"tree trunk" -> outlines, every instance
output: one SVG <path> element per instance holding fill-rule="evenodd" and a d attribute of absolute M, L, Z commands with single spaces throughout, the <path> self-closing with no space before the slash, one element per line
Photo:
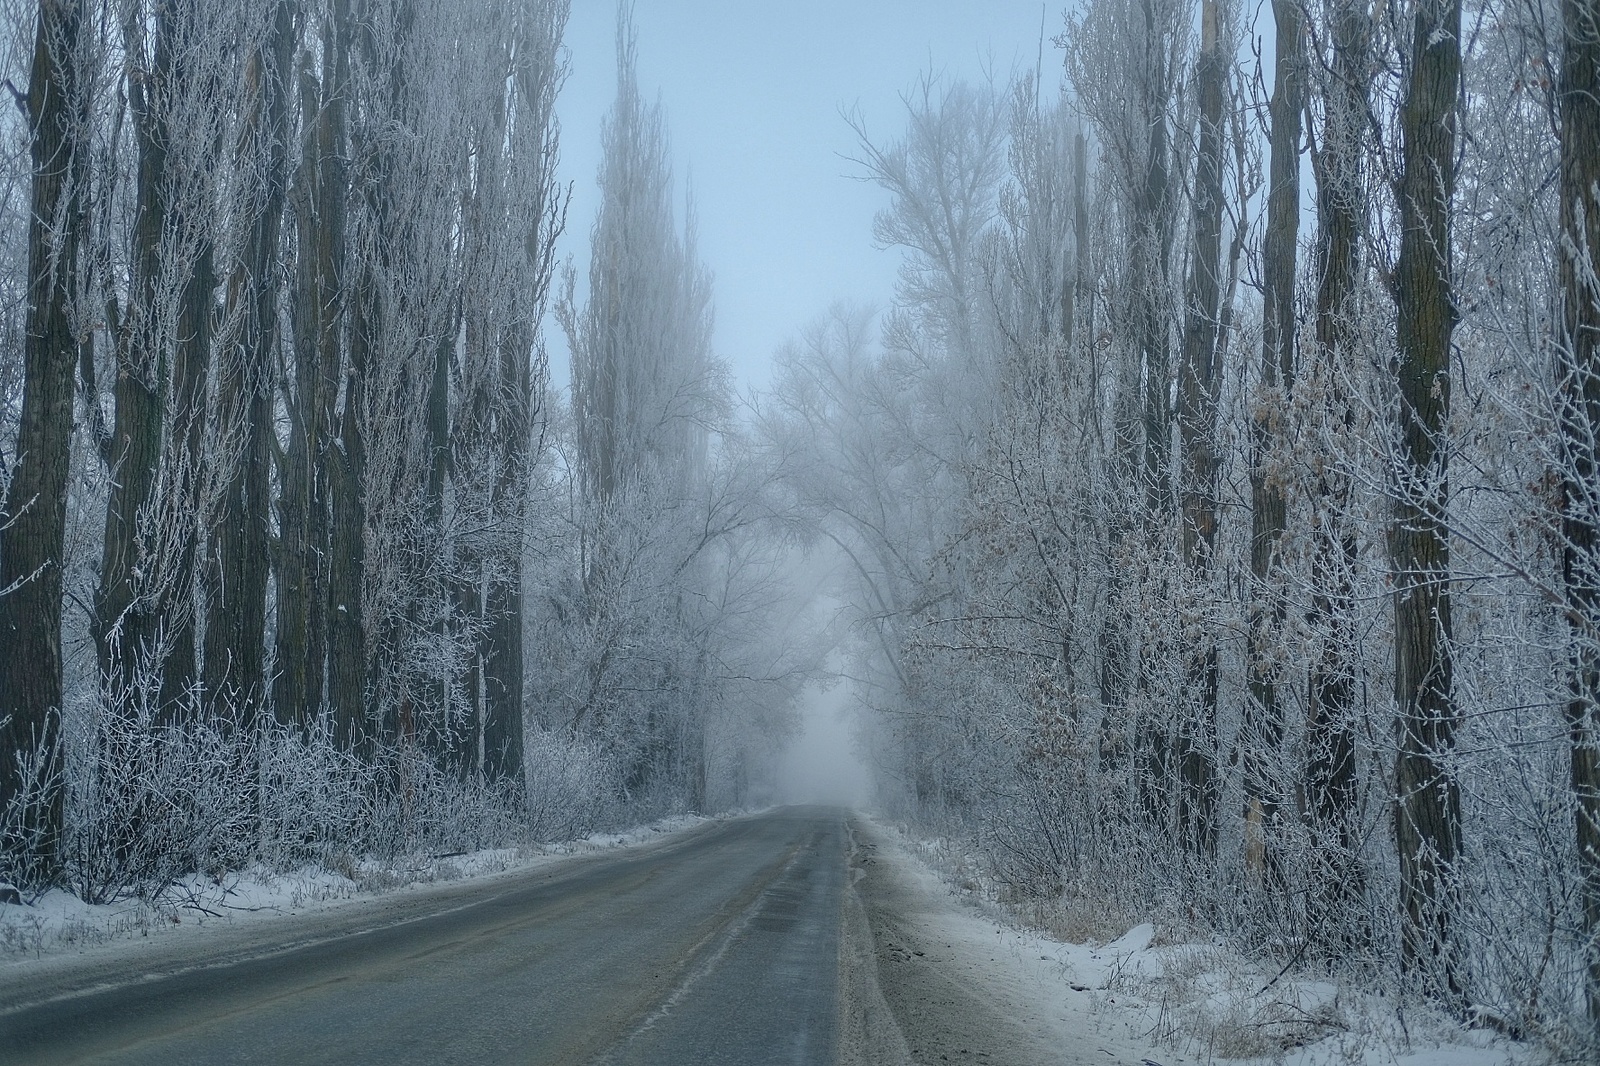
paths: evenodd
<path fill-rule="evenodd" d="M 1276 445 L 1294 382 L 1296 342 L 1296 265 L 1300 207 L 1300 146 L 1305 95 L 1303 62 L 1304 20 L 1299 0 L 1273 0 L 1276 35 L 1274 87 L 1269 109 L 1271 125 L 1267 219 L 1262 241 L 1263 313 L 1262 358 L 1251 425 L 1252 532 L 1250 561 L 1254 593 L 1250 607 L 1250 636 L 1243 750 L 1247 864 L 1258 881 L 1280 882 L 1282 871 L 1276 850 L 1280 812 L 1274 769 L 1279 761 L 1284 726 L 1277 686 L 1277 657 L 1286 618 L 1286 601 L 1277 567 L 1277 552 L 1286 524 L 1286 503 L 1282 475 L 1274 471 Z"/>
<path fill-rule="evenodd" d="M 1099 356 L 1095 344 L 1095 311 L 1094 296 L 1090 281 L 1087 139 L 1081 131 L 1075 134 L 1073 151 L 1074 245 L 1075 266 L 1072 287 L 1075 309 L 1080 302 L 1088 305 L 1080 312 L 1075 311 L 1074 321 L 1081 317 L 1084 323 L 1080 331 L 1085 339 L 1081 349 L 1088 362 L 1088 377 L 1086 388 L 1090 400 L 1087 406 L 1090 413 L 1092 430 L 1098 437 L 1100 404 Z M 1063 351 L 1065 356 L 1071 357 L 1074 332 L 1068 330 Z M 1063 371 L 1062 381 L 1070 380 L 1069 375 Z"/>
<path fill-rule="evenodd" d="M 340 338 L 345 296 L 343 282 L 346 218 L 346 164 L 349 61 L 337 9 L 323 23 L 321 79 L 307 73 L 301 76 L 300 97 L 306 135 L 296 195 L 298 265 L 295 310 L 294 389 L 286 404 L 290 412 L 290 438 L 280 478 L 278 567 L 274 709 L 279 722 L 306 724 L 323 707 L 328 625 L 329 542 L 328 537 L 328 453 L 334 441 L 334 412 L 342 363 Z M 342 744 L 353 740 L 341 734 Z"/>
<path fill-rule="evenodd" d="M 228 299 L 233 312 L 243 317 L 239 342 L 222 365 L 218 389 L 220 421 L 240 434 L 240 454 L 230 476 L 213 530 L 204 657 L 204 687 L 208 697 L 232 705 L 242 725 L 250 727 L 265 696 L 265 629 L 269 567 L 268 515 L 274 355 L 277 349 L 279 243 L 286 192 L 289 80 L 296 36 L 294 3 L 278 0 L 267 46 L 249 61 L 246 74 L 252 89 L 251 107 L 238 151 L 244 166 L 263 165 L 267 187 L 241 259 L 230 278 Z"/>
<path fill-rule="evenodd" d="M 1219 788 L 1215 766 L 1218 659 L 1213 635 L 1199 607 L 1209 600 L 1207 590 L 1217 529 L 1217 484 L 1219 461 L 1215 437 L 1220 366 L 1219 336 L 1223 142 L 1222 118 L 1226 64 L 1220 46 L 1221 26 L 1218 0 L 1204 0 L 1201 19 L 1202 33 L 1196 76 L 1199 107 L 1199 134 L 1193 208 L 1193 232 L 1183 348 L 1178 381 L 1178 425 L 1182 448 L 1181 504 L 1183 553 L 1189 585 L 1189 617 L 1184 619 L 1183 639 L 1189 694 L 1176 736 L 1180 779 L 1178 817 L 1180 836 L 1189 847 L 1207 854 L 1214 852 L 1217 836 L 1216 808 Z"/>
<path fill-rule="evenodd" d="M 203 222 L 175 216 L 174 226 L 195 226 L 202 231 L 189 275 L 182 282 L 175 348 L 171 434 L 164 451 L 162 481 L 176 504 L 167 517 L 173 527 L 165 534 L 173 540 L 173 574 L 161 615 L 171 649 L 161 663 L 160 706 L 170 715 L 192 707 L 198 676 L 195 616 L 196 561 L 202 524 L 203 465 L 208 461 L 203 452 L 208 377 L 210 372 L 213 301 L 216 279 L 214 248 Z M 188 212 L 173 205 L 180 215 Z"/>
<path fill-rule="evenodd" d="M 1394 464 L 1394 513 L 1391 533 L 1395 615 L 1395 681 L 1398 751 L 1395 770 L 1395 826 L 1401 877 L 1403 965 L 1448 999 L 1457 999 L 1461 992 L 1449 940 L 1456 864 L 1461 848 L 1459 785 L 1441 760 L 1453 748 L 1458 716 L 1452 693 L 1451 620 L 1447 426 L 1450 406 L 1449 363 L 1455 312 L 1452 301 L 1451 218 L 1456 166 L 1456 110 L 1460 80 L 1460 0 L 1419 0 L 1414 20 L 1410 78 L 1401 112 L 1402 172 L 1398 193 L 1402 232 L 1396 275 L 1400 452 Z"/>
<path fill-rule="evenodd" d="M 1161 303 L 1165 298 L 1173 234 L 1170 180 L 1170 143 L 1167 112 L 1169 106 L 1166 37 L 1158 31 L 1149 3 L 1145 4 L 1148 64 L 1138 87 L 1149 127 L 1142 187 L 1134 197 L 1130 276 L 1135 289 L 1133 310 L 1142 366 L 1133 377 L 1140 385 L 1143 449 L 1141 478 L 1147 529 L 1164 529 L 1173 510 L 1171 458 L 1171 358 L 1168 316 Z M 1135 762 L 1144 812 L 1152 825 L 1166 830 L 1171 815 L 1172 745 L 1168 722 L 1154 719 L 1148 706 L 1140 710 L 1135 727 Z M 1154 649 L 1141 647 L 1135 677 L 1141 690 L 1149 690 Z"/>
<path fill-rule="evenodd" d="M 84 16 L 82 0 L 42 0 L 39 9 L 27 100 L 32 176 L 28 236 L 28 287 L 24 347 L 24 387 L 16 463 L 0 514 L 0 638 L 6 647 L 0 663 L 0 809 L 23 801 L 18 839 L 0 836 L 0 848 L 21 858 L 20 874 L 42 885 L 58 871 L 63 812 L 61 769 L 62 650 L 60 633 L 66 504 L 72 423 L 72 376 L 79 349 L 72 325 L 71 303 L 80 265 L 86 215 L 84 181 L 88 152 L 87 98 L 79 48 Z M 41 759 L 26 769 L 21 761 L 36 753 Z"/>
<path fill-rule="evenodd" d="M 519 792 L 523 786 L 523 603 L 521 559 L 535 385 L 529 364 L 533 338 L 515 324 L 501 341 L 498 374 L 500 383 L 495 446 L 499 457 L 494 509 L 507 535 L 496 572 L 492 573 L 486 600 L 487 625 L 480 652 L 485 690 L 483 727 L 485 776 L 490 782 L 509 786 Z M 545 233 L 542 228 L 529 236 L 529 261 L 542 266 L 549 259 L 547 250 L 535 247 L 537 241 L 554 240 L 554 232 Z"/>
<path fill-rule="evenodd" d="M 1565 253 L 1560 260 L 1558 279 L 1563 311 L 1559 393 L 1563 454 L 1563 568 L 1570 633 L 1567 716 L 1570 735 L 1570 775 L 1575 804 L 1575 834 L 1581 879 L 1580 910 L 1586 939 L 1585 994 L 1588 1016 L 1600 1032 L 1600 486 L 1600 296 L 1594 277 L 1600 257 L 1600 7 L 1596 0 L 1563 0 L 1563 53 L 1558 90 L 1561 134 L 1560 219 Z"/>
<path fill-rule="evenodd" d="M 1350 480 L 1326 462 L 1311 483 L 1313 509 L 1312 622 L 1322 641 L 1311 663 L 1305 764 L 1303 774 L 1304 814 L 1312 834 L 1311 892 L 1306 912 L 1321 918 L 1308 934 L 1331 954 L 1351 949 L 1367 938 L 1361 902 L 1366 888 L 1358 856 L 1354 649 L 1356 538 L 1350 515 Z M 1353 403 L 1341 378 L 1353 364 L 1355 297 L 1359 277 L 1361 240 L 1365 225 L 1362 170 L 1371 25 L 1362 3 L 1345 0 L 1331 11 L 1332 69 L 1324 109 L 1323 135 L 1316 168 L 1319 227 L 1316 255 L 1319 282 L 1314 356 L 1310 373 L 1320 380 L 1311 393 L 1325 398 L 1316 418 L 1327 436 L 1320 446 L 1338 454 L 1353 426 Z"/>
<path fill-rule="evenodd" d="M 363 600 L 365 578 L 366 458 L 363 422 L 366 411 L 365 385 L 376 320 L 376 299 L 370 279 L 362 279 L 355 290 L 344 398 L 338 422 L 339 437 L 329 457 L 329 482 L 332 516 L 328 594 L 328 702 L 337 736 L 355 750 L 367 751 L 366 698 L 367 650 Z M 391 740 L 398 734 L 390 729 Z"/>
<path fill-rule="evenodd" d="M 164 114 L 174 73 L 172 57 L 172 12 L 162 11 L 155 20 L 154 69 L 145 77 L 129 79 L 128 94 L 139 148 L 130 299 L 116 335 L 117 374 L 113 390 L 115 409 L 112 445 L 112 483 L 108 501 L 94 627 L 101 675 L 112 703 L 155 701 L 171 633 L 163 631 L 161 614 L 164 559 L 140 525 L 156 490 L 166 418 L 165 379 L 168 375 L 157 308 L 163 281 L 162 243 L 169 207 L 167 196 L 167 138 Z M 130 52 L 140 54 L 143 24 L 129 24 Z"/>
<path fill-rule="evenodd" d="M 480 657 L 484 688 L 483 721 L 484 776 L 488 782 L 506 786 L 519 793 L 523 786 L 523 715 L 522 710 L 523 640 L 523 612 L 521 583 L 518 577 L 491 580 L 486 604 L 487 624 Z"/>

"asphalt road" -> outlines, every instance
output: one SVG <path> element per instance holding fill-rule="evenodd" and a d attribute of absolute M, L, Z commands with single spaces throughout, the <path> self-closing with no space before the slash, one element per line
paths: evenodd
<path fill-rule="evenodd" d="M 206 953 L 58 968 L 0 990 L 0 1063 L 224 1064 L 229 1063 L 379 1063 L 662 1064 L 834 1064 L 841 1056 L 841 1017 L 851 1013 L 840 979 L 851 841 L 845 812 L 818 808 L 790 809 L 717 823 L 644 849 L 584 859 L 427 897 L 287 946 L 260 941 Z"/>

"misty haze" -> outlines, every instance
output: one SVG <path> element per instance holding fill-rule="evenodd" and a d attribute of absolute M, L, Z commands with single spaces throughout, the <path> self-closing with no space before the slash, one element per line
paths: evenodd
<path fill-rule="evenodd" d="M 1600 1062 L 1600 0 L 814 0 L 0 0 L 0 1063 L 990 1066 L 1489 1066 Z"/>

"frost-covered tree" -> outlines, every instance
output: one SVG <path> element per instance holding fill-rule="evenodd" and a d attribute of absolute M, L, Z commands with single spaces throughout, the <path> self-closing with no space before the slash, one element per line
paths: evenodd
<path fill-rule="evenodd" d="M 29 566 L 0 599 L 19 636 L 0 655 L 8 672 L 28 663 L 30 682 L 8 685 L 0 789 L 6 877 L 62 876 L 92 897 L 139 890 L 190 864 L 303 855 L 306 819 L 327 819 L 325 846 L 390 847 L 440 830 L 443 810 L 471 811 L 469 833 L 521 809 L 524 685 L 521 587 L 527 497 L 544 386 L 540 328 L 564 206 L 554 182 L 565 4 L 300 1 L 244 6 L 229 0 L 30 7 L 28 41 L 5 61 L 46 81 L 29 99 L 49 115 L 7 131 L 54 139 L 38 165 L 4 155 L 7 188 L 45 188 L 50 209 L 2 214 L 8 248 L 37 226 L 34 325 L 7 335 L 1 365 L 4 482 L 38 500 L 5 504 L 0 566 Z M 36 360 L 24 336 L 50 341 L 53 360 Z M 59 513 L 61 530 L 33 528 Z"/>
<path fill-rule="evenodd" d="M 561 310 L 573 357 L 572 432 L 582 592 L 570 667 L 575 674 L 563 729 L 600 735 L 624 760 L 628 791 L 641 795 L 686 788 L 698 807 L 704 794 L 702 698 L 706 651 L 686 621 L 695 601 L 704 595 L 705 549 L 714 529 L 699 502 L 706 491 L 710 429 L 725 401 L 720 367 L 712 357 L 709 276 L 696 258 L 692 214 L 681 230 L 674 209 L 669 145 L 662 108 L 646 104 L 637 83 L 636 39 L 629 7 L 619 9 L 617 40 L 618 92 L 602 130 L 601 204 L 592 232 L 588 296 L 582 308 L 575 307 L 571 276 Z"/>

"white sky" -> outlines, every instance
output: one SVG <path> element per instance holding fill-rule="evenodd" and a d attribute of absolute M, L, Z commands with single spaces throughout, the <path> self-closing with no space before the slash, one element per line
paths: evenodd
<path fill-rule="evenodd" d="M 1045 24 L 1044 59 L 1046 85 L 1058 84 L 1062 56 L 1048 41 L 1061 30 L 1063 4 L 1021 0 L 637 0 L 639 80 L 646 97 L 659 92 L 671 132 L 679 196 L 691 179 L 699 218 L 700 255 L 715 275 L 716 353 L 731 364 L 741 386 L 765 384 L 772 351 L 838 298 L 884 304 L 892 295 L 898 256 L 873 247 L 872 216 L 886 201 L 877 187 L 851 179 L 854 138 L 839 112 L 858 106 L 875 138 L 893 140 L 903 124 L 898 96 L 929 66 L 952 77 L 978 78 L 988 65 L 1002 82 L 1013 69 L 1032 68 L 1039 57 L 1041 16 Z M 572 71 L 557 104 L 562 128 L 562 181 L 574 183 L 571 213 L 561 251 L 586 279 L 588 238 L 596 209 L 600 124 L 615 95 L 614 0 L 574 0 L 566 37 Z M 552 319 L 547 328 L 555 386 L 568 385 L 565 341 Z"/>

